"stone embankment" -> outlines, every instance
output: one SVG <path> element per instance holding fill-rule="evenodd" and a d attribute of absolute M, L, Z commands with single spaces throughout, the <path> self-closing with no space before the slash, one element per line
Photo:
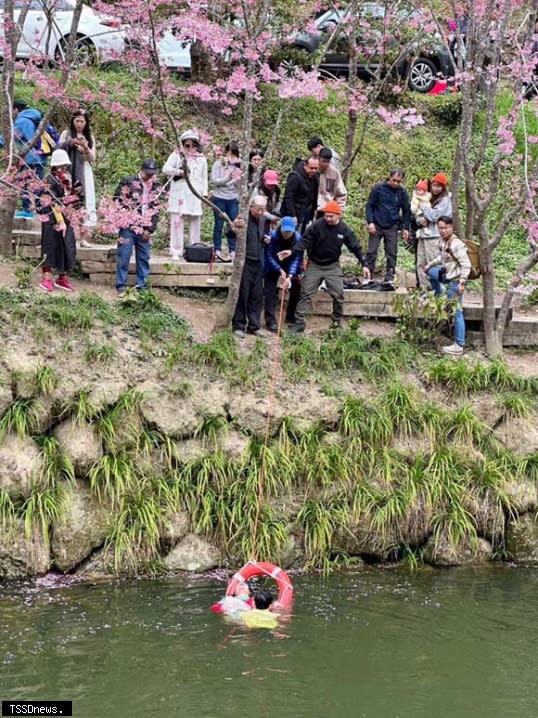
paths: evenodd
<path fill-rule="evenodd" d="M 384 454 L 397 455 L 400 462 L 383 464 L 389 474 L 395 465 L 423 471 L 389 521 L 381 519 L 390 502 L 400 501 L 411 477 L 385 475 L 373 462 L 368 476 L 346 464 L 346 457 L 357 457 L 367 452 L 366 439 L 346 428 L 354 398 L 371 393 L 374 387 L 361 380 L 328 397 L 314 382 L 279 387 L 272 411 L 266 389 L 232 386 L 224 379 L 191 376 L 155 376 L 126 350 L 104 369 L 85 366 L 76 351 L 66 358 L 65 344 L 50 348 L 47 363 L 62 378 L 54 387 L 44 384 L 42 356 L 28 347 L 14 351 L 3 348 L 0 375 L 0 410 L 2 434 L 0 442 L 0 496 L 4 522 L 0 542 L 0 577 L 11 579 L 43 574 L 51 570 L 90 576 L 145 570 L 158 565 L 169 571 L 202 571 L 240 561 L 243 536 L 233 527 L 228 535 L 221 534 L 227 522 L 246 531 L 253 528 L 247 516 L 234 516 L 234 490 L 239 504 L 248 498 L 248 481 L 254 481 L 251 490 L 272 515 L 263 528 L 284 534 L 279 542 L 268 534 L 267 544 L 276 546 L 272 559 L 288 567 L 312 565 L 337 554 L 371 562 L 399 561 L 410 551 L 436 567 L 483 563 L 499 555 L 519 563 L 538 565 L 538 542 L 536 469 L 520 476 L 521 467 L 536 465 L 538 438 L 536 414 L 509 419 L 485 392 L 451 405 L 470 415 L 471 434 L 450 431 L 450 445 L 459 450 L 477 484 L 432 475 L 431 466 L 447 447 L 435 448 L 426 433 L 415 436 L 396 421 L 371 456 L 382 465 Z M 483 429 L 500 460 L 488 466 L 472 442 Z M 259 456 L 268 421 L 272 447 L 264 481 L 260 483 Z M 468 514 L 460 535 L 451 511 L 456 507 Z M 300 474 L 285 481 L 281 465 L 289 460 Z M 437 402 L 449 402 L 450 393 L 434 392 Z M 417 396 L 426 404 L 429 396 L 416 386 Z M 10 501 L 15 509 L 10 520 L 6 508 Z M 506 476 L 492 475 L 505 465 Z M 316 531 L 327 531 L 325 543 Z M 318 518 L 325 511 L 327 522 Z M 173 487 L 178 493 L 169 500 Z"/>

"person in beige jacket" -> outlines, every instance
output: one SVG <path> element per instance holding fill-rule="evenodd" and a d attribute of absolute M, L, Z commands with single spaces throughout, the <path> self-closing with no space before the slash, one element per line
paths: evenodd
<path fill-rule="evenodd" d="M 333 153 L 329 148 L 323 147 L 319 154 L 319 179 L 318 204 L 317 217 L 323 217 L 323 207 L 330 201 L 336 201 L 343 213 L 345 209 L 347 200 L 347 191 L 339 171 L 331 163 Z"/>
<path fill-rule="evenodd" d="M 443 352 L 450 355 L 459 355 L 463 353 L 465 342 L 465 323 L 462 306 L 463 295 L 465 290 L 465 286 L 471 270 L 471 264 L 465 244 L 453 233 L 453 219 L 449 216 L 440 216 L 437 223 L 440 239 L 438 244 L 439 254 L 421 267 L 430 280 L 435 294 L 440 295 L 446 292 L 447 299 L 457 299 L 454 314 L 454 343 L 443 348 Z"/>

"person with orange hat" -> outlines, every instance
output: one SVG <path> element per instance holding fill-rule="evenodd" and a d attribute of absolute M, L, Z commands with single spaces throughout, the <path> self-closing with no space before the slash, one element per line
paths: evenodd
<path fill-rule="evenodd" d="M 411 199 L 411 211 L 412 217 L 411 228 L 407 245 L 416 254 L 416 247 L 418 240 L 423 233 L 426 233 L 426 228 L 419 226 L 417 220 L 423 216 L 423 207 L 430 202 L 431 194 L 429 191 L 429 182 L 425 179 L 420 179 L 416 184 Z"/>
<path fill-rule="evenodd" d="M 306 250 L 309 261 L 302 283 L 300 298 L 295 313 L 295 324 L 289 329 L 293 333 L 305 332 L 305 315 L 311 304 L 311 300 L 324 280 L 328 291 L 333 300 L 332 328 L 337 329 L 341 328 L 344 303 L 344 292 L 342 270 L 340 260 L 343 244 L 356 256 L 363 268 L 363 276 L 367 280 L 371 277 L 360 245 L 350 227 L 342 221 L 342 209 L 336 201 L 331 200 L 323 208 L 324 216 L 309 226 L 301 239 L 289 250 L 284 250 L 278 253 L 279 261 L 283 260 L 295 253 Z"/>
<path fill-rule="evenodd" d="M 402 185 L 405 174 L 404 170 L 396 168 L 390 171 L 387 179 L 383 182 L 376 184 L 370 193 L 366 206 L 366 216 L 369 239 L 367 257 L 368 266 L 372 275 L 375 271 L 377 256 L 381 240 L 383 240 L 386 260 L 386 264 L 384 281 L 378 289 L 385 291 L 393 291 L 396 269 L 399 232 L 401 228 L 404 242 L 408 240 L 411 221 L 410 200 L 407 192 Z M 366 289 L 372 289 L 377 288 L 373 282 L 369 282 L 360 287 Z"/>
<path fill-rule="evenodd" d="M 450 195 L 448 191 L 448 180 L 445 174 L 438 172 L 433 177 L 431 183 L 431 198 L 429 202 L 419 202 L 420 216 L 415 216 L 418 228 L 417 239 L 416 263 L 418 284 L 423 289 L 432 289 L 429 277 L 424 272 L 422 267 L 432 261 L 438 254 L 438 246 L 440 239 L 440 235 L 437 222 L 441 216 L 452 216 L 452 205 Z"/>

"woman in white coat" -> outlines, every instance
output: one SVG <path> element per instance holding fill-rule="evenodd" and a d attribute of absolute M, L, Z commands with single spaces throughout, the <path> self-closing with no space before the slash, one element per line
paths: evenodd
<path fill-rule="evenodd" d="M 202 155 L 199 135 L 194 130 L 188 130 L 180 136 L 181 147 L 169 156 L 163 168 L 163 173 L 171 178 L 168 205 L 168 209 L 170 216 L 170 256 L 176 260 L 182 258 L 184 249 L 184 223 L 186 218 L 189 222 L 189 234 L 190 244 L 200 242 L 201 220 L 203 212 L 202 202 L 190 189 L 185 178 L 184 163 L 186 159 L 188 169 L 189 181 L 199 194 L 205 197 L 208 193 L 208 182 L 207 159 Z"/>

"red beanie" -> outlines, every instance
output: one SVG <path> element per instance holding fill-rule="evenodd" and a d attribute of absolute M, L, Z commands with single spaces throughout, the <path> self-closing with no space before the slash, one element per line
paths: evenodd
<path fill-rule="evenodd" d="M 433 176 L 432 181 L 444 186 L 446 188 L 448 185 L 448 180 L 445 174 L 444 174 L 440 172 Z"/>
<path fill-rule="evenodd" d="M 419 180 L 416 184 L 416 189 L 424 191 L 428 191 L 428 184 L 427 180 Z"/>
<path fill-rule="evenodd" d="M 336 201 L 332 200 L 328 202 L 327 202 L 325 206 L 323 208 L 323 212 L 325 213 L 342 214 L 342 209 Z"/>

